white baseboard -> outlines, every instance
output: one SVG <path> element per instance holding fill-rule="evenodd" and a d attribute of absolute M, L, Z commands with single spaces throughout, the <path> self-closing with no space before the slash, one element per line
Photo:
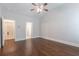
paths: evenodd
<path fill-rule="evenodd" d="M 37 36 L 35 37 L 31 37 L 34 38 L 39 38 L 41 36 Z"/>
<path fill-rule="evenodd" d="M 48 37 L 40 37 L 48 40 L 50 40 L 62 43 L 73 46 L 78 47 L 79 47 L 79 44 L 74 43 L 62 40 L 59 40 Z"/>
<path fill-rule="evenodd" d="M 16 38 L 15 41 L 19 41 L 24 40 L 26 39 L 20 38 Z"/>
<path fill-rule="evenodd" d="M 27 40 L 26 38 L 16 38 L 15 41 Z M 41 36 L 35 36 L 37 37 L 31 37 L 33 38 L 37 38 Z M 29 39 L 29 38 L 28 37 L 28 39 Z"/>

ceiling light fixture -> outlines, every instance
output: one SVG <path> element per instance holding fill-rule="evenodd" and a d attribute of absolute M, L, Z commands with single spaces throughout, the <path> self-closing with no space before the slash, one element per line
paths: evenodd
<path fill-rule="evenodd" d="M 47 12 L 49 10 L 45 7 L 49 4 L 45 3 L 32 3 L 33 7 L 34 8 L 30 10 L 33 11 L 37 11 L 35 12 L 40 13 L 44 11 Z"/>

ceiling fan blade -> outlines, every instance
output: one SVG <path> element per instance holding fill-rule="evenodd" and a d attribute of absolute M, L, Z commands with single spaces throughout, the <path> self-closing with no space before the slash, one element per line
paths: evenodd
<path fill-rule="evenodd" d="M 46 3 L 44 3 L 44 6 L 49 5 Z"/>
<path fill-rule="evenodd" d="M 31 11 L 34 11 L 34 9 L 31 9 Z"/>
<path fill-rule="evenodd" d="M 43 9 L 46 11 L 48 11 L 48 9 Z"/>
<path fill-rule="evenodd" d="M 35 3 L 32 3 L 32 5 L 37 6 Z"/>

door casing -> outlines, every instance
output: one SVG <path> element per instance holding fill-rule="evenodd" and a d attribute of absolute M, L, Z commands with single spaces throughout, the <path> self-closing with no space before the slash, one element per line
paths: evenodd
<path fill-rule="evenodd" d="M 26 22 L 26 39 L 32 38 L 32 22 Z"/>
<path fill-rule="evenodd" d="M 4 46 L 4 41 L 8 39 L 5 39 L 9 37 L 9 39 L 15 39 L 16 38 L 15 25 L 15 21 L 14 20 L 4 19 L 3 18 L 2 23 L 3 27 L 2 25 L 3 31 L 3 44 Z M 10 33 L 8 37 L 6 37 L 7 35 L 7 31 L 6 33 L 7 29 Z M 7 26 L 5 30 L 5 24 L 6 26 L 10 25 L 9 26 L 8 28 Z M 14 24 L 12 26 L 10 24 Z M 6 24 L 9 23 L 8 25 Z M 12 36 L 11 37 L 11 35 L 12 35 Z"/>

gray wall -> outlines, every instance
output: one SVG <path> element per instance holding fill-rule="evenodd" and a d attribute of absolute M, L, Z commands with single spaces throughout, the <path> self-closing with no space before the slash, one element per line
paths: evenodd
<path fill-rule="evenodd" d="M 32 29 L 33 27 L 32 34 L 33 39 L 35 37 L 39 37 L 39 19 L 25 15 L 17 13 L 16 11 L 16 13 L 9 11 L 3 10 L 2 13 L 2 17 L 3 15 L 4 19 L 8 19 L 15 20 L 16 24 L 16 41 L 23 40 L 26 38 L 26 31 L 25 33 L 26 27 L 25 26 L 26 24 L 24 23 L 28 22 L 32 22 L 33 26 Z"/>
<path fill-rule="evenodd" d="M 1 47 L 1 17 L 0 19 L 0 49 Z"/>
<path fill-rule="evenodd" d="M 1 5 L 0 7 L 0 49 L 1 47 Z"/>
<path fill-rule="evenodd" d="M 64 41 L 69 42 L 71 42 L 75 44 L 79 44 L 79 4 L 63 4 L 63 5 L 53 9 L 52 11 L 48 11 L 50 12 L 42 18 L 41 21 L 41 37 L 50 38 L 53 40 L 58 40 L 66 42 Z"/>

